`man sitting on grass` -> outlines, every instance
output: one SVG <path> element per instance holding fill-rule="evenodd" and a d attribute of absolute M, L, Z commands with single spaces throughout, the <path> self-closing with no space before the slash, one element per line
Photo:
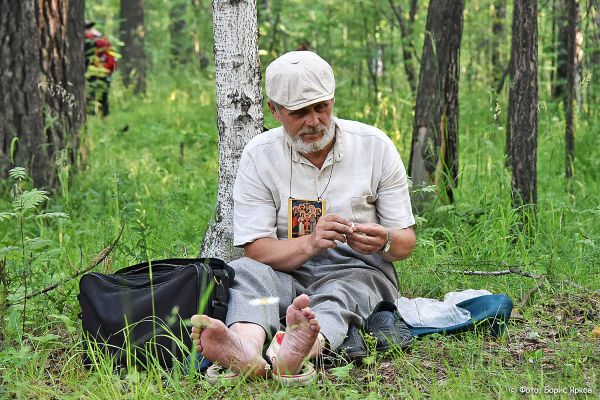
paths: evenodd
<path fill-rule="evenodd" d="M 263 133 L 252 139 L 243 151 L 234 188 L 234 245 L 244 247 L 246 257 L 230 263 L 237 275 L 232 289 L 226 323 L 204 316 L 196 317 L 192 335 L 197 351 L 213 362 L 247 376 L 266 376 L 269 367 L 262 355 L 264 343 L 280 328 L 280 316 L 286 316 L 286 330 L 278 353 L 271 358 L 273 373 L 279 376 L 299 373 L 306 358 L 314 358 L 326 348 L 334 351 L 342 344 L 350 326 L 359 326 L 380 300 L 395 300 L 398 294 L 396 273 L 391 262 L 408 257 L 416 244 L 405 168 L 392 141 L 378 129 L 358 122 L 339 119 L 333 115 L 335 82 L 331 66 L 312 51 L 295 51 L 283 55 L 271 63 L 266 70 L 266 91 L 269 98 L 269 110 L 282 126 Z M 299 213 L 308 213 L 317 220 L 303 225 Z M 253 300 L 272 298 L 259 306 L 253 306 Z"/>

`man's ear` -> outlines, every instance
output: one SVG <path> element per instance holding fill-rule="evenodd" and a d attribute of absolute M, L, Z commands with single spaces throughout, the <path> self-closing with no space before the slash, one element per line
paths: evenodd
<path fill-rule="evenodd" d="M 273 116 L 277 121 L 281 122 L 278 111 L 276 111 L 275 107 L 272 101 L 270 99 L 268 102 L 269 111 L 270 110 Z"/>

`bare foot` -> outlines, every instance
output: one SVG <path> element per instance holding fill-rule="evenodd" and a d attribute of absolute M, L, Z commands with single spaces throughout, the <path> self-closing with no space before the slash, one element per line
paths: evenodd
<path fill-rule="evenodd" d="M 261 354 L 262 344 L 257 341 L 250 338 L 243 337 L 226 326 L 222 321 L 211 318 L 205 315 L 194 315 L 192 318 L 192 330 L 191 337 L 198 353 L 207 359 L 224 367 L 243 374 L 246 376 L 265 376 L 267 371 L 266 366 L 267 365 Z"/>
<path fill-rule="evenodd" d="M 273 362 L 274 371 L 280 375 L 284 374 L 286 375 L 295 374 L 299 372 L 305 360 L 308 356 L 316 341 L 320 330 L 320 326 L 314 314 L 309 306 L 310 300 L 308 296 L 304 294 L 295 298 L 292 304 L 288 308 L 286 314 L 286 332 L 279 352 Z"/>

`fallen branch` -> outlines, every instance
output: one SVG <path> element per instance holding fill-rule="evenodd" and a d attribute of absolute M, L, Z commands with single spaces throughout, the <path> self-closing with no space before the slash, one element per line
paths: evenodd
<path fill-rule="evenodd" d="M 55 283 L 45 288 L 35 292 L 31 293 L 20 299 L 13 304 L 19 304 L 34 297 L 47 293 L 68 282 L 88 272 L 100 264 L 113 251 L 120 239 L 126 225 L 122 225 L 118 234 L 111 244 L 104 249 L 99 253 L 88 267 L 82 270 L 78 270 L 70 276 L 63 280 Z"/>
<path fill-rule="evenodd" d="M 545 275 L 540 275 L 538 283 L 534 287 L 527 291 L 519 303 L 516 308 L 520 310 L 521 310 L 530 303 L 530 300 L 533 294 L 537 292 L 547 281 Z"/>
<path fill-rule="evenodd" d="M 539 275 L 524 271 L 517 267 L 510 267 L 506 270 L 494 271 L 488 271 L 466 270 L 449 270 L 453 273 L 458 273 L 466 275 L 491 276 L 499 276 L 503 275 L 516 274 L 535 279 L 539 279 L 545 275 Z"/>
<path fill-rule="evenodd" d="M 561 277 L 561 278 L 563 282 L 572 286 L 584 292 L 589 293 L 594 293 L 594 290 L 590 288 L 583 286 L 565 277 Z"/>

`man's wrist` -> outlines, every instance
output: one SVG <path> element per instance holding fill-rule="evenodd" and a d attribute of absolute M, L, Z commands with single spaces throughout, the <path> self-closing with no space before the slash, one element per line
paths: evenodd
<path fill-rule="evenodd" d="M 388 254 L 391 248 L 392 242 L 392 235 L 390 231 L 386 231 L 387 236 L 385 242 L 379 251 L 383 253 L 384 254 Z"/>
<path fill-rule="evenodd" d="M 302 236 L 298 239 L 303 239 L 304 241 L 304 253 L 306 258 L 309 259 L 318 254 L 319 252 L 318 248 L 314 245 L 314 241 L 313 240 L 314 236 L 314 232 L 308 235 Z"/>

